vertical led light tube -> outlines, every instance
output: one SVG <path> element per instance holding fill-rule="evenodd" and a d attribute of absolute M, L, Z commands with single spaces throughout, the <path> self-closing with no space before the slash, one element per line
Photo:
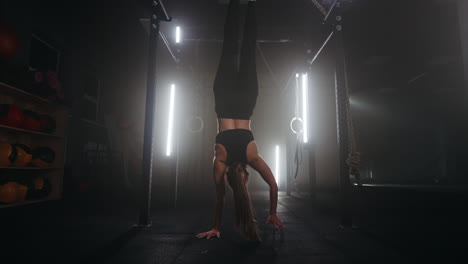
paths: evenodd
<path fill-rule="evenodd" d="M 178 25 L 176 28 L 176 43 L 180 43 L 181 41 L 181 29 Z"/>
<path fill-rule="evenodd" d="M 276 145 L 275 150 L 275 177 L 277 181 L 277 184 L 279 187 L 280 183 L 280 172 L 279 174 L 280 168 L 280 163 L 279 165 L 280 159 L 280 150 L 279 145 Z"/>
<path fill-rule="evenodd" d="M 308 143 L 308 75 L 309 74 L 305 73 L 302 76 L 302 96 L 303 116 L 303 141 L 304 143 Z"/>
<path fill-rule="evenodd" d="M 170 102 L 169 114 L 168 127 L 168 136 L 167 141 L 166 156 L 171 156 L 172 150 L 173 130 L 174 113 L 175 93 L 175 85 L 173 84 L 171 85 Z"/>
<path fill-rule="evenodd" d="M 299 78 L 300 77 L 299 73 L 296 73 L 296 94 L 295 92 L 296 97 L 295 114 L 295 118 L 299 118 L 299 97 L 300 97 L 299 93 L 299 89 L 300 85 Z"/>

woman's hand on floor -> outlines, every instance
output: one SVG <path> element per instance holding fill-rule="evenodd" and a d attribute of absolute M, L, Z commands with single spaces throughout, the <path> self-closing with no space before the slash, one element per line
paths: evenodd
<path fill-rule="evenodd" d="M 281 221 L 277 215 L 276 214 L 274 215 L 270 215 L 266 221 L 266 224 L 272 224 L 273 226 L 273 230 L 276 231 L 278 227 L 282 232 L 283 228 L 283 225 Z"/>
<path fill-rule="evenodd" d="M 219 238 L 220 238 L 220 234 L 219 230 L 213 229 L 207 232 L 201 233 L 196 236 L 198 238 L 205 238 L 206 236 L 206 239 L 210 239 L 211 237 L 215 237 L 215 236 Z"/>

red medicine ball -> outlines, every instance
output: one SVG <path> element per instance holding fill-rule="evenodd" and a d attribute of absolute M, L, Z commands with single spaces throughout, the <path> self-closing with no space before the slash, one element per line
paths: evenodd
<path fill-rule="evenodd" d="M 2 125 L 12 127 L 20 127 L 23 122 L 25 117 L 22 110 L 19 108 L 13 105 L 5 104 L 1 104 L 0 107 L 0 125 Z"/>
<path fill-rule="evenodd" d="M 25 118 L 21 126 L 22 129 L 39 132 L 41 130 L 41 126 L 40 119 L 39 115 L 32 111 L 28 110 L 24 110 L 23 112 L 25 116 Z"/>

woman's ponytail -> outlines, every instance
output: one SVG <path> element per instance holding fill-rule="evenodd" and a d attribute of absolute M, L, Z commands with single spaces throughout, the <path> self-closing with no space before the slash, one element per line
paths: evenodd
<path fill-rule="evenodd" d="M 261 241 L 258 228 L 257 223 L 255 219 L 255 214 L 251 202 L 247 187 L 247 185 L 249 174 L 246 169 L 246 165 L 242 163 L 233 163 L 229 168 L 227 175 L 227 179 L 230 186 L 233 192 L 234 200 L 236 222 L 235 220 L 235 226 L 247 239 Z"/>

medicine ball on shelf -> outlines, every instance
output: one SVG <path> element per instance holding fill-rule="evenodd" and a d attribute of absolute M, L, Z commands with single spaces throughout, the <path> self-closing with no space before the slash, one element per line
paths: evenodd
<path fill-rule="evenodd" d="M 30 163 L 32 159 L 32 155 L 29 147 L 23 144 L 13 144 L 12 147 L 15 148 L 16 154 L 17 152 L 16 158 L 13 163 L 12 165 L 15 167 L 25 167 Z"/>
<path fill-rule="evenodd" d="M 34 149 L 32 155 L 33 155 L 32 162 L 31 162 L 34 166 L 43 168 L 46 167 L 50 167 L 52 166 L 55 159 L 55 151 L 48 147 L 39 147 Z"/>
<path fill-rule="evenodd" d="M 6 24 L 2 23 L 0 23 L 0 57 L 7 58 L 11 58 L 15 56 L 17 52 L 19 46 L 19 42 L 18 37 L 14 29 L 10 26 Z"/>
<path fill-rule="evenodd" d="M 21 126 L 22 129 L 39 132 L 41 129 L 41 127 L 40 118 L 38 114 L 30 110 L 25 110 L 23 111 L 25 118 Z"/>
<path fill-rule="evenodd" d="M 16 194 L 16 201 L 22 201 L 26 200 L 28 191 L 29 188 L 25 185 L 20 183 L 17 183 L 16 188 L 17 193 Z"/>
<path fill-rule="evenodd" d="M 13 105 L 9 104 L 1 104 L 0 107 L 0 125 L 2 125 L 12 127 L 20 127 L 24 121 L 25 117 L 22 110 L 19 108 Z"/>
<path fill-rule="evenodd" d="M 49 180 L 48 179 L 41 176 L 37 177 L 32 178 L 32 185 L 30 185 L 27 196 L 27 199 L 41 199 L 46 197 L 50 194 L 52 190 L 52 186 Z"/>
<path fill-rule="evenodd" d="M 7 167 L 12 166 L 15 161 L 17 157 L 16 147 L 15 149 L 11 144 L 5 143 L 0 143 L 0 167 Z"/>
<path fill-rule="evenodd" d="M 33 179 L 34 189 L 35 190 L 42 190 L 44 187 L 45 183 L 45 179 L 42 177 L 36 177 Z"/>
<path fill-rule="evenodd" d="M 54 119 L 51 116 L 47 115 L 41 115 L 39 116 L 40 120 L 40 131 L 42 132 L 51 134 L 55 132 L 56 127 L 56 123 Z"/>
<path fill-rule="evenodd" d="M 17 201 L 18 197 L 18 190 L 17 192 L 18 187 L 18 183 L 10 181 L 0 185 L 0 202 L 3 203 L 12 203 Z"/>

